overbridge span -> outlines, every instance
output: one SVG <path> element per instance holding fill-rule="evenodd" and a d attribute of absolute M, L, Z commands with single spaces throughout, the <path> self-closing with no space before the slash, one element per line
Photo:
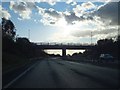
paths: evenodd
<path fill-rule="evenodd" d="M 76 43 L 78 44 L 74 43 L 76 44 L 72 43 L 66 43 L 68 44 L 59 43 L 34 43 L 37 45 L 37 49 L 44 49 L 42 50 L 47 49 L 62 49 L 62 56 L 65 57 L 66 55 L 66 49 L 73 50 L 86 49 L 94 49 L 92 48 L 96 45 L 92 44 L 84 44 Z"/>

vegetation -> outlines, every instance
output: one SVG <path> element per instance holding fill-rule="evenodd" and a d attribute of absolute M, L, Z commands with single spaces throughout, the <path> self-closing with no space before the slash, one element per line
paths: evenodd
<path fill-rule="evenodd" d="M 32 43 L 26 38 L 15 38 L 16 33 L 15 30 L 15 26 L 11 20 L 7 20 L 3 18 L 2 19 L 2 56 L 3 70 L 6 70 L 14 67 L 24 65 L 22 64 L 28 63 L 30 58 L 39 57 L 44 57 L 48 55 L 44 52 L 45 51 L 39 50 L 34 49 L 36 48 L 36 45 Z"/>
<path fill-rule="evenodd" d="M 84 60 L 92 60 L 90 59 L 94 60 L 98 60 L 101 53 L 102 54 L 109 54 L 113 56 L 113 58 L 114 56 L 116 60 L 119 60 L 119 56 L 118 53 L 119 55 L 120 41 L 120 36 L 118 36 L 116 40 L 110 39 L 102 39 L 97 41 L 97 43 L 93 49 L 84 50 L 86 51 L 82 53 L 74 53 L 71 57 L 78 60 L 78 59 L 81 60 L 81 59 Z"/>
<path fill-rule="evenodd" d="M 15 30 L 15 26 L 11 20 L 8 20 L 4 18 L 2 18 L 2 36 L 5 37 L 7 36 L 8 37 L 13 39 L 14 38 L 16 33 Z"/>

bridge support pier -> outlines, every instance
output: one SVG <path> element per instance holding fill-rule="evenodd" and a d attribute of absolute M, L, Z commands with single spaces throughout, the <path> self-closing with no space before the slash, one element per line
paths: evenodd
<path fill-rule="evenodd" d="M 62 51 L 62 57 L 66 57 L 66 48 L 63 48 Z"/>

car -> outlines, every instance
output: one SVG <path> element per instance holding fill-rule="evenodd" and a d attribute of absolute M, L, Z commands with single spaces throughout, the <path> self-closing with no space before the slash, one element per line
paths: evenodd
<path fill-rule="evenodd" d="M 108 54 L 101 54 L 99 58 L 100 60 L 98 61 L 103 62 L 113 62 L 114 61 L 114 57 L 112 55 Z"/>

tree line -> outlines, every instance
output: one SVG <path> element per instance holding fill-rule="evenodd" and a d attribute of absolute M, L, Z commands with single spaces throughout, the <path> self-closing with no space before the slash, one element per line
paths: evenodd
<path fill-rule="evenodd" d="M 36 46 L 33 42 L 32 44 L 27 38 L 18 37 L 20 38 L 15 38 L 16 33 L 15 28 L 15 27 L 14 23 L 10 20 L 8 20 L 4 18 L 2 18 L 2 53 L 8 53 L 13 54 L 17 56 L 28 58 L 41 57 L 39 56 L 43 57 L 41 56 L 47 56 L 47 54 L 42 50 L 36 50 Z"/>
<path fill-rule="evenodd" d="M 94 48 L 86 50 L 84 51 L 86 52 L 80 53 L 75 53 L 70 57 L 77 58 L 81 58 L 82 57 L 83 58 L 97 60 L 95 59 L 99 59 L 99 56 L 102 54 L 109 54 L 113 56 L 114 58 L 115 56 L 115 59 L 119 60 L 119 56 L 120 50 L 119 52 L 120 44 L 120 36 L 118 36 L 116 40 L 110 39 L 104 39 L 98 40 L 96 46 L 95 44 Z"/>

